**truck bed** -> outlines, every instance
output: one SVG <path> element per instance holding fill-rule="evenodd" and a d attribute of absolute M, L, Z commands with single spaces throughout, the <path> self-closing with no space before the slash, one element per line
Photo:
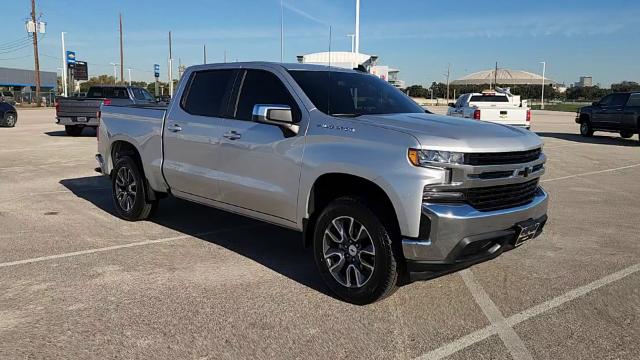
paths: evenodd
<path fill-rule="evenodd" d="M 57 113 L 57 117 L 84 117 L 86 118 L 95 117 L 104 99 L 94 98 L 61 98 L 57 99 L 59 106 Z"/>

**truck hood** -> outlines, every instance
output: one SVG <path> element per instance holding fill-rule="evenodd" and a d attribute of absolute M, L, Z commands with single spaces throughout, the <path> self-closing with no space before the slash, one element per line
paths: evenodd
<path fill-rule="evenodd" d="M 543 142 L 536 134 L 526 129 L 480 121 L 430 114 L 409 113 L 410 114 L 364 115 L 356 118 L 360 121 L 371 125 L 403 132 L 413 135 L 417 139 L 424 149 L 442 150 L 464 152 L 500 152 L 521 151 L 534 149 L 542 146 Z"/>

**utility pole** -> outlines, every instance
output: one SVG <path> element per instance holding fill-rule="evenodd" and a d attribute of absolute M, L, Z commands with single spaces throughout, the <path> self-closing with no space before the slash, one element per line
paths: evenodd
<path fill-rule="evenodd" d="M 123 44 L 123 32 L 122 19 L 122 15 L 120 12 L 119 16 L 119 20 L 120 40 L 120 77 L 121 81 L 124 81 L 124 65 Z"/>
<path fill-rule="evenodd" d="M 545 81 L 546 63 L 546 61 L 542 61 L 541 64 L 543 64 L 542 84 L 541 101 L 541 109 L 544 110 L 544 97 Z"/>
<path fill-rule="evenodd" d="M 447 105 L 449 102 L 449 97 L 450 81 L 449 83 L 450 77 L 450 73 L 451 65 L 449 62 L 446 75 L 446 88 L 447 88 L 446 92 L 447 92 L 446 96 L 447 100 Z"/>
<path fill-rule="evenodd" d="M 65 32 L 61 32 L 62 50 L 62 66 L 63 64 L 62 72 L 63 94 L 64 97 L 68 97 L 68 93 L 67 68 L 66 50 L 65 39 Z"/>
<path fill-rule="evenodd" d="M 41 86 L 40 69 L 38 47 L 38 32 L 39 24 L 37 23 L 36 16 L 35 0 L 31 0 L 31 19 L 35 27 L 34 29 L 33 38 L 34 59 L 35 65 L 35 72 L 37 106 L 41 106 Z"/>
<path fill-rule="evenodd" d="M 169 81 L 169 95 L 173 97 L 173 80 L 172 65 L 173 61 L 172 54 L 172 34 L 170 30 L 169 32 L 169 59 L 168 63 L 169 67 L 168 71 Z"/>

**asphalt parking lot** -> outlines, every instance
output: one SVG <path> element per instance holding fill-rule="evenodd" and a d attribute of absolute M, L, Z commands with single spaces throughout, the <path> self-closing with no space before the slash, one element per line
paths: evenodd
<path fill-rule="evenodd" d="M 273 358 L 430 359 L 639 359 L 640 353 L 640 147 L 636 136 L 627 141 L 614 134 L 601 134 L 591 139 L 580 138 L 572 113 L 533 112 L 534 130 L 544 138 L 548 164 L 542 183 L 551 196 L 548 224 L 542 236 L 496 259 L 450 275 L 401 287 L 390 299 L 360 308 L 332 298 L 316 271 L 310 251 L 301 247 L 299 234 L 176 199 L 164 200 L 155 219 L 133 224 L 114 217 L 108 180 L 94 172 L 96 140 L 92 131 L 79 138 L 65 137 L 63 128 L 55 125 L 53 110 L 23 110 L 15 129 L 0 128 L 0 359 L 29 358 L 192 358 L 204 359 Z"/>

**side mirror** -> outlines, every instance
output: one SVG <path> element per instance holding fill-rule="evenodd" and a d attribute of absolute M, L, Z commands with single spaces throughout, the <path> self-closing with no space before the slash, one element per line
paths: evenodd
<path fill-rule="evenodd" d="M 290 107 L 286 105 L 268 104 L 256 104 L 253 109 L 252 115 L 253 121 L 261 123 L 276 125 L 291 124 L 293 123 L 292 111 Z"/>
<path fill-rule="evenodd" d="M 594 102 L 593 101 L 592 106 L 599 106 L 599 102 Z"/>
<path fill-rule="evenodd" d="M 447 106 L 451 107 L 455 107 L 455 103 L 452 102 L 447 104 L 449 105 Z"/>

